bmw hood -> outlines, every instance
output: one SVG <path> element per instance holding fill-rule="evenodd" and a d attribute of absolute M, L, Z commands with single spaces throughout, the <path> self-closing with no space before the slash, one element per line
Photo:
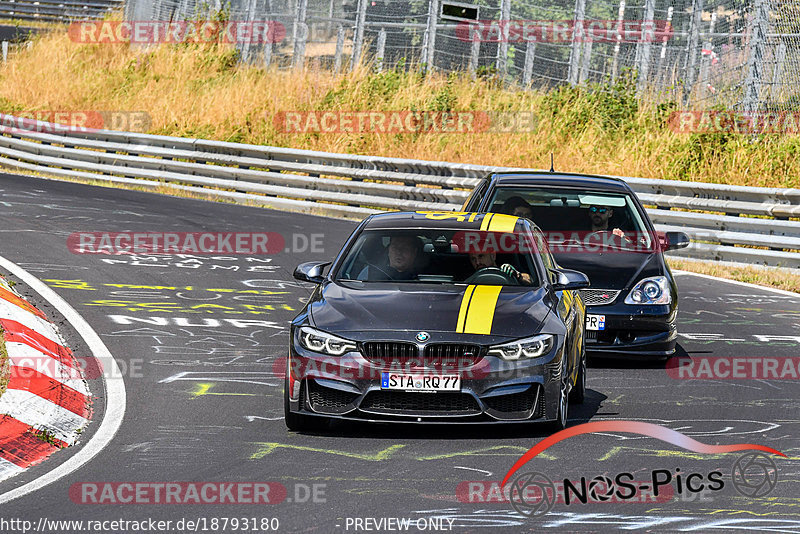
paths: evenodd
<path fill-rule="evenodd" d="M 400 340 L 411 340 L 417 332 L 429 332 L 432 341 L 461 340 L 486 344 L 515 339 L 538 333 L 550 310 L 543 300 L 546 294 L 544 288 L 528 289 L 519 287 L 450 285 L 338 282 L 331 282 L 322 287 L 310 307 L 311 321 L 317 328 L 358 341 L 373 339 Z"/>
<path fill-rule="evenodd" d="M 630 288 L 639 280 L 646 277 L 664 275 L 664 271 L 658 253 L 623 252 L 610 250 L 611 251 L 588 253 L 565 253 L 553 254 L 560 266 L 582 272 L 588 276 L 592 288 L 621 290 Z"/>

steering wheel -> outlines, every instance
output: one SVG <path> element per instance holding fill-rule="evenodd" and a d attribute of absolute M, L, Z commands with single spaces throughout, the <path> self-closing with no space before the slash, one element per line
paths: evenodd
<path fill-rule="evenodd" d="M 595 231 L 588 234 L 584 237 L 584 245 L 609 245 L 618 248 L 624 248 L 630 245 L 630 241 L 625 237 L 613 233 L 613 231 L 605 230 Z"/>
<path fill-rule="evenodd" d="M 504 272 L 499 267 L 485 267 L 478 270 L 465 280 L 465 283 L 472 284 L 497 285 L 518 285 L 518 281 Z"/>
<path fill-rule="evenodd" d="M 392 276 L 377 265 L 370 262 L 365 262 L 367 266 L 374 268 L 379 271 L 384 275 L 386 276 L 387 280 L 393 280 Z"/>

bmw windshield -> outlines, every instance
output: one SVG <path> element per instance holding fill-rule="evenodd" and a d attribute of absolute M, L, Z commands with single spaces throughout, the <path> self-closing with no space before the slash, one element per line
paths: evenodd
<path fill-rule="evenodd" d="M 540 283 L 534 256 L 537 252 L 530 236 L 516 233 L 424 228 L 420 229 L 392 229 L 364 230 L 349 249 L 335 276 L 336 281 L 433 283 L 444 284 L 454 283 L 538 287 Z"/>

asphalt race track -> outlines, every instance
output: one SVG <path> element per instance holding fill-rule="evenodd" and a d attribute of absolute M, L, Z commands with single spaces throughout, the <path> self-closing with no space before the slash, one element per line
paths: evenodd
<path fill-rule="evenodd" d="M 354 226 L 353 222 L 9 175 L 0 175 L 0 254 L 39 278 L 69 302 L 94 328 L 122 367 L 127 398 L 125 417 L 116 437 L 86 465 L 53 483 L 2 505 L 2 519 L 41 520 L 202 520 L 197 531 L 227 532 L 214 518 L 278 518 L 280 532 L 393 532 L 387 518 L 411 519 L 409 530 L 471 532 L 562 530 L 583 532 L 636 531 L 717 531 L 800 532 L 800 467 L 800 382 L 795 379 L 681 379 L 671 376 L 664 363 L 595 361 L 589 366 L 587 402 L 570 410 L 571 426 L 589 421 L 630 420 L 658 423 L 708 445 L 749 443 L 781 450 L 788 458 L 774 456 L 778 484 L 765 496 L 744 497 L 732 484 L 732 466 L 744 453 L 699 454 L 656 439 L 625 433 L 584 434 L 553 445 L 521 470 L 539 472 L 556 481 L 631 473 L 636 481 L 652 481 L 652 471 L 702 475 L 720 471 L 725 482 L 723 489 L 679 492 L 657 499 L 603 500 L 601 495 L 585 504 L 557 502 L 546 516 L 525 517 L 497 498 L 497 484 L 521 455 L 547 435 L 534 426 L 335 425 L 320 434 L 288 433 L 282 418 L 282 359 L 288 344 L 288 324 L 312 289 L 292 279 L 291 272 L 300 261 L 332 259 Z M 679 356 L 763 359 L 800 356 L 800 298 L 684 273 L 680 276 Z M 267 257 L 140 257 L 72 254 L 65 244 L 72 231 L 278 231 L 292 250 Z M 277 482 L 288 490 L 276 504 L 84 504 L 70 486 L 88 482 L 175 482 Z M 0 503 L 7 492 L 45 474 L 82 450 L 81 442 L 0 485 Z M 19 283 L 19 290 L 58 322 L 77 356 L 89 351 L 80 338 L 40 296 Z M 82 444 L 91 439 L 104 415 L 106 401 L 100 380 L 89 382 L 95 399 L 93 420 Z"/>

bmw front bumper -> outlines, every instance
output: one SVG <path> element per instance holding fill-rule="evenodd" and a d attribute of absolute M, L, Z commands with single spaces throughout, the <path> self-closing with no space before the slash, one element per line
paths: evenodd
<path fill-rule="evenodd" d="M 561 338 L 551 352 L 540 358 L 511 362 L 485 355 L 473 365 L 456 370 L 421 368 L 409 368 L 408 373 L 420 374 L 431 373 L 443 375 L 459 374 L 462 378 L 460 391 L 441 391 L 433 392 L 390 390 L 381 388 L 381 373 L 387 369 L 368 360 L 359 352 L 351 352 L 336 358 L 311 352 L 292 344 L 287 372 L 293 375 L 289 383 L 299 383 L 289 397 L 289 410 L 295 413 L 351 420 L 405 422 L 432 422 L 437 423 L 551 421 L 556 419 L 561 382 L 563 343 Z"/>

